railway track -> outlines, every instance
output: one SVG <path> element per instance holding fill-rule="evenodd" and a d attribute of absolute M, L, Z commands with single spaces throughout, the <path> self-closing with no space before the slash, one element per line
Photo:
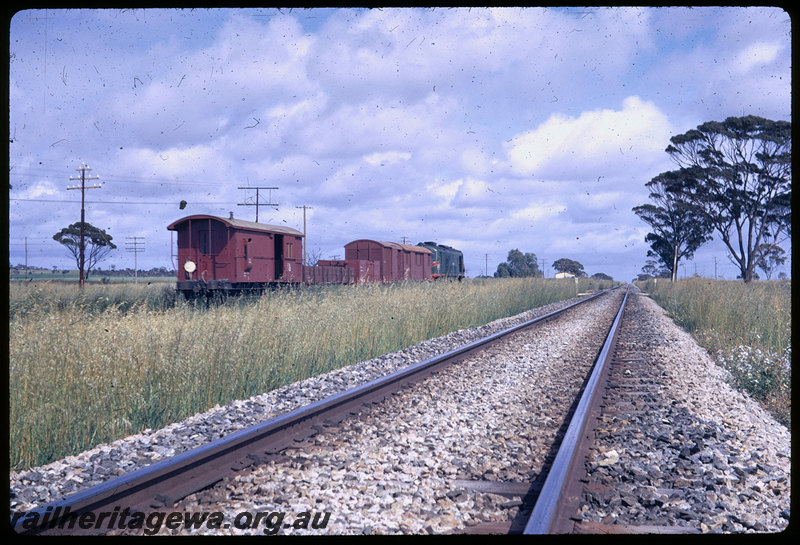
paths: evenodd
<path fill-rule="evenodd" d="M 573 492 L 571 513 L 563 522 L 562 531 L 598 534 L 614 533 L 681 534 L 703 533 L 778 532 L 789 522 L 789 476 L 790 446 L 788 431 L 762 412 L 759 406 L 728 386 L 725 372 L 708 359 L 682 330 L 666 328 L 653 310 L 661 310 L 645 296 L 636 295 L 627 309 L 608 368 L 608 383 L 594 416 L 583 461 L 572 481 L 580 487 Z M 710 365 L 697 365 L 704 360 Z"/>
<path fill-rule="evenodd" d="M 137 509 L 184 513 L 224 513 L 224 525 L 188 528 L 161 526 L 156 534 L 285 533 L 641 533 L 773 531 L 788 522 L 788 434 L 758 414 L 737 433 L 729 428 L 731 421 L 755 410 L 716 381 L 711 387 L 726 397 L 698 398 L 691 380 L 698 370 L 684 363 L 699 358 L 680 336 L 654 318 L 653 304 L 643 296 L 618 292 L 597 294 L 587 305 L 572 305 L 390 375 L 303 407 L 248 429 L 39 509 L 52 522 L 58 507 L 97 513 L 135 503 Z M 737 416 L 716 422 L 719 407 L 730 404 Z M 44 533 L 69 533 L 50 522 Z M 750 436 L 756 428 L 777 445 Z M 664 362 L 676 353 L 678 373 Z M 628 311 L 618 310 L 623 298 L 629 299 Z M 173 464 L 189 466 L 188 473 Z M 613 321 L 617 332 L 608 334 Z"/>
<path fill-rule="evenodd" d="M 89 520 L 96 520 L 100 514 L 126 511 L 137 512 L 171 509 L 178 500 L 221 481 L 226 475 L 279 458 L 282 451 L 348 418 L 398 392 L 402 389 L 499 342 L 519 332 L 553 319 L 606 294 L 602 292 L 550 313 L 384 377 L 293 411 L 262 424 L 237 432 L 218 440 L 83 491 L 35 511 L 36 519 L 42 523 L 34 527 L 23 520 L 12 521 L 18 533 L 84 533 L 80 527 L 63 528 L 64 512 L 74 519 L 84 516 Z M 92 526 L 87 533 L 96 533 Z"/>
<path fill-rule="evenodd" d="M 574 491 L 580 488 L 579 479 L 587 450 L 591 442 L 591 435 L 603 395 L 617 344 L 617 338 L 628 297 L 627 290 L 585 386 L 560 445 L 558 452 L 536 501 L 523 533 L 527 534 L 570 533 L 570 520 L 577 497 Z"/>

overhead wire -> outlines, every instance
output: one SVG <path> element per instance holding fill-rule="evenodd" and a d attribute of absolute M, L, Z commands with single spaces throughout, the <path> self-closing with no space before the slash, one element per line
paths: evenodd
<path fill-rule="evenodd" d="M 122 175 L 103 173 L 100 177 L 100 182 L 119 183 L 133 183 L 140 184 L 144 183 L 153 184 L 165 184 L 186 185 L 210 187 L 218 187 L 222 186 L 223 182 L 198 181 L 181 179 Z M 63 172 L 49 169 L 25 169 L 21 172 L 17 169 L 12 168 L 9 172 L 9 177 L 19 176 L 28 177 L 42 176 L 63 178 Z"/>
<path fill-rule="evenodd" d="M 84 200 L 85 204 L 100 204 L 141 205 L 176 205 L 176 201 L 164 202 L 157 202 L 151 201 L 145 202 L 123 201 L 110 201 Z M 9 201 L 41 202 L 66 203 L 80 204 L 80 200 L 43 199 L 34 199 L 9 197 Z M 227 204 L 236 204 L 232 201 L 193 201 L 189 204 L 197 205 L 202 204 L 206 205 Z"/>

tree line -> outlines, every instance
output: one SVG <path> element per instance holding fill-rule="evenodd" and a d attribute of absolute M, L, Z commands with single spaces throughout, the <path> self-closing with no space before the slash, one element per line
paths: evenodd
<path fill-rule="evenodd" d="M 791 122 L 774 121 L 755 116 L 728 117 L 724 122 L 707 122 L 688 132 L 672 137 L 666 151 L 676 165 L 677 169 L 659 174 L 646 184 L 652 202 L 634 207 L 633 211 L 653 229 L 644 239 L 651 245 L 647 256 L 656 258 L 656 263 L 649 262 L 643 270 L 656 276 L 669 276 L 673 281 L 677 279 L 678 265 L 681 259 L 691 259 L 698 248 L 716 236 L 726 245 L 731 260 L 739 270 L 739 277 L 747 283 L 758 277 L 755 270 L 758 266 L 769 276 L 775 267 L 786 262 L 785 252 L 780 245 L 791 238 Z"/>
<path fill-rule="evenodd" d="M 148 269 L 118 268 L 113 264 L 109 269 L 94 268 L 91 272 L 93 276 L 112 277 L 132 277 L 136 276 L 143 277 L 171 277 L 175 275 L 175 270 L 164 266 L 154 267 Z M 66 276 L 75 273 L 76 269 L 63 269 L 56 266 L 46 267 L 20 264 L 14 265 L 9 262 L 9 272 L 13 275 L 18 275 L 25 274 L 26 270 L 30 275 L 41 275 L 45 273 L 54 274 L 60 274 Z"/>
<path fill-rule="evenodd" d="M 494 274 L 494 278 L 522 277 L 543 277 L 544 273 L 540 268 L 538 264 L 538 259 L 534 253 L 524 253 L 517 249 L 513 249 L 509 251 L 506 261 L 499 264 Z M 577 277 L 586 277 L 588 276 L 584 269 L 583 265 L 577 261 L 566 258 L 560 258 L 552 263 L 552 267 L 560 273 L 565 273 Z M 614 280 L 610 276 L 603 273 L 594 273 L 591 278 L 610 280 Z"/>

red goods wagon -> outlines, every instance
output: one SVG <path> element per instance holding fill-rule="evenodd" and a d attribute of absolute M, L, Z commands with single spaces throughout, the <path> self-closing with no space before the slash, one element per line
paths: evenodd
<path fill-rule="evenodd" d="M 429 249 L 418 246 L 406 244 L 398 244 L 401 248 L 401 252 L 398 254 L 402 260 L 398 270 L 402 271 L 402 279 L 419 281 L 432 280 L 432 253 Z"/>
<path fill-rule="evenodd" d="M 347 267 L 347 262 L 343 260 L 323 260 L 321 259 L 317 261 L 316 266 L 325 267 Z"/>
<path fill-rule="evenodd" d="M 381 273 L 380 262 L 360 259 L 353 260 L 347 260 L 348 266 L 352 268 L 354 272 L 354 281 L 357 283 L 372 283 L 381 281 Z"/>
<path fill-rule="evenodd" d="M 372 280 L 378 282 L 390 282 L 394 280 L 394 269 L 392 268 L 393 258 L 393 252 L 396 248 L 396 245 L 372 240 L 360 239 L 345 245 L 345 257 L 347 261 L 362 261 L 372 263 L 374 271 L 372 276 Z"/>
<path fill-rule="evenodd" d="M 319 260 L 315 266 L 303 266 L 303 282 L 307 284 L 349 284 L 355 282 L 354 274 L 352 268 L 348 267 L 346 261 Z"/>
<path fill-rule="evenodd" d="M 187 216 L 170 224 L 167 229 L 177 232 L 177 289 L 189 297 L 198 294 L 210 295 L 217 292 L 232 293 L 247 291 L 261 291 L 271 286 L 283 284 L 343 284 L 373 282 L 420 281 L 432 279 L 432 251 L 425 247 L 362 239 L 345 245 L 345 260 L 321 260 L 314 266 L 305 266 L 302 262 L 304 237 L 302 233 L 291 228 L 234 219 L 232 215 L 228 218 L 205 215 Z"/>
<path fill-rule="evenodd" d="M 375 262 L 362 259 L 352 259 L 350 260 L 319 260 L 316 266 L 323 267 L 337 267 L 346 268 L 351 271 L 351 275 L 347 281 L 351 283 L 371 283 L 380 281 L 380 262 Z"/>
<path fill-rule="evenodd" d="M 345 257 L 348 264 L 358 261 L 372 262 L 371 273 L 365 271 L 366 276 L 371 276 L 375 281 L 390 282 L 405 280 L 415 280 L 419 281 L 431 279 L 431 253 L 428 249 L 411 245 L 361 239 L 348 243 L 345 247 Z M 368 270 L 369 265 L 365 264 Z M 360 276 L 356 272 L 356 277 Z"/>
<path fill-rule="evenodd" d="M 172 223 L 167 228 L 178 233 L 178 289 L 186 293 L 222 289 L 233 291 L 262 288 L 275 283 L 301 283 L 303 274 L 302 257 L 303 234 L 295 229 L 234 219 L 232 213 L 230 218 L 201 215 L 188 216 Z"/>

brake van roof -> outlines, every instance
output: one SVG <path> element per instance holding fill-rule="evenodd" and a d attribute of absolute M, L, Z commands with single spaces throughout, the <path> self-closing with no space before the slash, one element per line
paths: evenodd
<path fill-rule="evenodd" d="M 303 237 L 303 233 L 290 227 L 258 223 L 239 219 L 228 218 L 202 214 L 200 215 L 194 215 L 185 217 L 174 222 L 167 227 L 168 230 L 178 230 L 179 225 L 190 220 L 197 220 L 210 219 L 218 221 L 230 227 L 238 229 L 273 233 L 288 234 Z"/>

